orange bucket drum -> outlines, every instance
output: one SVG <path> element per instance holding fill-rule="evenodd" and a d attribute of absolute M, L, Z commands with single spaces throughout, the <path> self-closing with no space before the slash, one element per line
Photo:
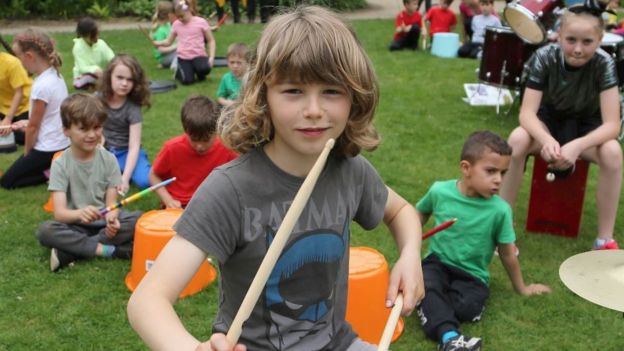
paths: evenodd
<path fill-rule="evenodd" d="M 379 343 L 391 310 L 385 306 L 386 293 L 389 282 L 389 274 L 388 265 L 383 255 L 376 250 L 368 247 L 350 247 L 348 299 L 347 300 L 346 318 L 360 338 L 365 341 L 374 344 Z M 400 318 L 392 338 L 392 342 L 396 341 L 402 334 L 405 322 Z"/>
<path fill-rule="evenodd" d="M 137 222 L 135 229 L 133 254 L 131 266 L 131 271 L 126 275 L 125 282 L 129 290 L 133 291 L 154 263 L 160 252 L 168 242 L 175 234 L 175 232 L 172 227 L 182 213 L 183 209 L 163 209 L 150 211 L 142 215 Z M 192 279 L 179 295 L 179 299 L 197 293 L 214 281 L 217 275 L 215 268 L 206 260 L 200 267 Z"/>

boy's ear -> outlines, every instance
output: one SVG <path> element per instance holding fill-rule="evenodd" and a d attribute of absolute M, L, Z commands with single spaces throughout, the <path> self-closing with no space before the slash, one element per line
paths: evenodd
<path fill-rule="evenodd" d="M 67 137 L 71 136 L 69 135 L 70 131 L 70 128 L 63 127 L 63 132 L 66 137 Z"/>
<path fill-rule="evenodd" d="M 467 176 L 470 170 L 471 166 L 472 166 L 470 162 L 466 160 L 461 160 L 460 163 L 460 169 L 462 173 L 463 176 Z"/>

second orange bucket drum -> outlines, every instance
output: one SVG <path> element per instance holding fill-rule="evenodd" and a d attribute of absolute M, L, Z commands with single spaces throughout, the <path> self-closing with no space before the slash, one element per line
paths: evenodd
<path fill-rule="evenodd" d="M 131 271 L 126 275 L 125 282 L 129 290 L 133 291 L 154 263 L 160 252 L 168 242 L 175 234 L 173 226 L 182 213 L 183 209 L 165 209 L 150 211 L 142 215 L 137 222 L 135 229 L 133 257 L 132 258 Z M 211 283 L 216 279 L 217 273 L 214 267 L 206 260 L 200 267 L 192 279 L 179 295 L 180 299 L 192 295 L 200 291 Z"/>

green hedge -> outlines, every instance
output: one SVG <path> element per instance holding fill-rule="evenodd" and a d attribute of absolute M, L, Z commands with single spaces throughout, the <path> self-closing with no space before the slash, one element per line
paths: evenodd
<path fill-rule="evenodd" d="M 0 0 L 0 19 L 31 19 L 35 18 L 56 19 L 64 19 L 77 18 L 88 14 L 95 17 L 104 18 L 119 16 L 127 16 L 149 18 L 154 11 L 156 0 Z M 306 3 L 326 6 L 339 10 L 351 10 L 364 7 L 367 0 L 279 0 L 280 6 L 290 6 L 301 3 Z M 212 13 L 214 9 L 214 0 L 199 0 L 199 4 L 202 14 Z"/>

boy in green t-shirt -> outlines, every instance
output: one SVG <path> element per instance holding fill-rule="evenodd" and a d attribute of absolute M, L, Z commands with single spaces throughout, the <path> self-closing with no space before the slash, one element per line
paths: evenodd
<path fill-rule="evenodd" d="M 50 269 L 54 272 L 78 259 L 92 258 L 97 256 L 130 259 L 132 254 L 135 223 L 142 213 L 113 210 L 102 216 L 98 208 L 115 204 L 117 195 L 116 187 L 121 181 L 121 174 L 115 156 L 100 145 L 102 137 L 102 127 L 107 115 L 107 109 L 98 97 L 80 93 L 66 98 L 61 105 L 61 117 L 65 135 L 70 139 L 71 145 L 52 163 L 48 189 L 51 193 L 54 206 L 54 220 L 45 221 L 39 226 L 36 235 L 42 245 L 51 248 Z"/>
<path fill-rule="evenodd" d="M 436 225 L 457 217 L 457 222 L 449 228 L 433 236 L 430 240 L 428 253 L 422 264 L 425 284 L 425 297 L 417 310 L 426 335 L 433 340 L 440 342 L 440 350 L 481 350 L 481 338 L 460 335 L 459 322 L 480 320 L 485 303 L 489 295 L 489 267 L 495 247 L 516 292 L 525 296 L 550 292 L 550 288 L 541 284 L 525 285 L 518 260 L 514 251 L 515 233 L 513 227 L 511 207 L 498 194 L 503 176 L 508 169 L 512 150 L 505 140 L 488 131 L 474 132 L 463 145 L 460 164 L 462 175 L 459 180 L 435 182 L 424 197 L 417 203 L 416 207 L 423 225 L 432 214 Z"/>
<path fill-rule="evenodd" d="M 227 65 L 230 70 L 222 78 L 217 91 L 217 102 L 222 106 L 231 106 L 237 98 L 238 98 L 241 86 L 241 78 L 247 72 L 248 58 L 248 47 L 243 43 L 233 43 L 228 47 L 227 54 Z"/>

